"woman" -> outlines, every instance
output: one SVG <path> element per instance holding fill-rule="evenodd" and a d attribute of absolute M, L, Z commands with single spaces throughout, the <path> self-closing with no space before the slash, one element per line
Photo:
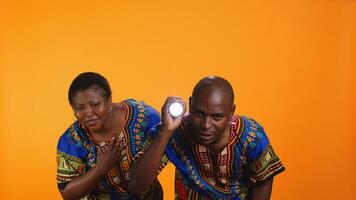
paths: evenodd
<path fill-rule="evenodd" d="M 99 74 L 91 72 L 87 72 L 79 75 L 74 79 L 69 89 L 68 98 L 71 106 L 77 119 L 64 133 L 59 140 L 57 150 L 57 180 L 60 193 L 64 199 L 162 199 L 162 189 L 160 184 L 157 180 L 145 194 L 140 196 L 130 195 L 127 189 L 129 177 L 129 169 L 135 159 L 139 156 L 146 138 L 146 131 L 161 121 L 159 115 L 152 107 L 131 99 L 118 103 L 112 103 L 111 90 L 107 80 Z"/>

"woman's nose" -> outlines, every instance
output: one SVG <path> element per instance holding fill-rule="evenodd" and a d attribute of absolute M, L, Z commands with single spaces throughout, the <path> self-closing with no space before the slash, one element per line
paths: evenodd
<path fill-rule="evenodd" d="M 89 106 L 88 106 L 85 111 L 85 113 L 88 117 L 89 116 L 93 115 L 93 109 Z"/>

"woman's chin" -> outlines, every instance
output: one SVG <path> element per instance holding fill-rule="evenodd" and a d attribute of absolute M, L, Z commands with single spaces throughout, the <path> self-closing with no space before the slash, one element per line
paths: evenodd
<path fill-rule="evenodd" d="M 100 128 L 99 124 L 97 124 L 90 126 L 87 125 L 85 126 L 92 134 L 93 132 L 97 132 L 101 129 Z"/>

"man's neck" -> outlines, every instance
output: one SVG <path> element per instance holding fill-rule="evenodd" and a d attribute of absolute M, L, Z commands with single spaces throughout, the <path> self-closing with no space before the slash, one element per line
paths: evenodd
<path fill-rule="evenodd" d="M 209 148 L 216 150 L 214 151 L 219 151 L 221 150 L 229 143 L 230 139 L 230 131 L 231 129 L 229 125 L 224 132 L 222 136 L 219 140 L 215 142 L 210 145 L 209 144 Z"/>

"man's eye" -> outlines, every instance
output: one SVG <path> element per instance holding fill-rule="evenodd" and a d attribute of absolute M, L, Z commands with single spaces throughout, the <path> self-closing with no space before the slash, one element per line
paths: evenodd
<path fill-rule="evenodd" d="M 220 115 L 215 115 L 213 116 L 214 120 L 218 120 L 217 121 L 222 119 L 224 117 Z"/>
<path fill-rule="evenodd" d="M 194 116 L 198 117 L 202 117 L 203 115 L 203 113 L 199 112 L 194 112 Z"/>

